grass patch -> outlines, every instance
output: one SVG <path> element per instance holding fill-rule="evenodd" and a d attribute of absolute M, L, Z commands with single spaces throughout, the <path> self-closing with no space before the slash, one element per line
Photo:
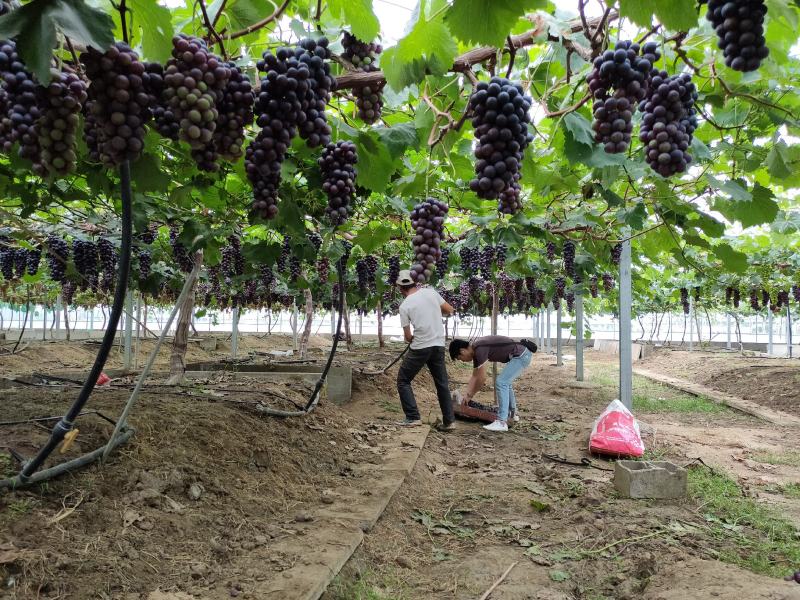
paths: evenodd
<path fill-rule="evenodd" d="M 634 412 L 652 413 L 687 413 L 720 414 L 732 412 L 729 408 L 704 397 L 688 394 L 641 376 L 634 375 L 633 384 L 633 406 Z M 609 399 L 618 396 L 617 390 L 619 382 L 616 369 L 602 368 L 593 368 L 591 375 L 591 380 L 606 389 Z"/>
<path fill-rule="evenodd" d="M 329 591 L 331 600 L 402 600 L 405 596 L 400 590 L 400 583 L 392 577 L 382 578 L 377 574 L 371 571 L 356 573 L 354 579 L 347 579 L 340 573 L 331 584 Z"/>
<path fill-rule="evenodd" d="M 5 454 L 0 454 L 0 478 L 6 478 L 11 477 L 16 474 L 16 470 L 14 470 L 12 462 L 12 456 Z"/>
<path fill-rule="evenodd" d="M 401 413 L 402 409 L 399 400 L 392 400 L 388 398 L 380 398 L 377 403 L 380 407 L 388 412 L 395 413 Z"/>
<path fill-rule="evenodd" d="M 743 495 L 737 483 L 728 477 L 705 468 L 689 468 L 688 479 L 690 496 L 699 504 L 715 537 L 722 539 L 734 538 L 735 543 L 720 552 L 720 560 L 744 567 L 754 572 L 775 577 L 785 575 L 800 562 L 800 537 L 796 528 L 791 522 Z"/>
<path fill-rule="evenodd" d="M 766 451 L 755 453 L 753 457 L 757 462 L 774 465 L 780 465 L 800 467 L 800 452 L 796 451 L 789 451 L 778 453 L 774 453 Z"/>
<path fill-rule="evenodd" d="M 687 394 L 643 377 L 634 376 L 634 382 L 633 409 L 643 412 L 656 413 L 676 412 L 683 413 L 701 413 L 714 414 L 730 412 L 728 408 L 705 397 Z"/>
<path fill-rule="evenodd" d="M 788 498 L 795 499 L 800 499 L 800 483 L 787 483 L 789 484 L 777 485 L 771 485 L 764 488 L 766 492 L 782 495 Z"/>

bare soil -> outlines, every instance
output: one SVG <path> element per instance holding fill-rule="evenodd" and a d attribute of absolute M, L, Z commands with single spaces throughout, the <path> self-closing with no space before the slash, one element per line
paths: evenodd
<path fill-rule="evenodd" d="M 554 367 L 552 357 L 539 355 L 516 386 L 523 422 L 504 436 L 483 431 L 478 424 L 462 424 L 455 434 L 431 433 L 414 471 L 346 568 L 338 585 L 329 590 L 324 600 L 478 598 L 511 564 L 517 564 L 492 597 L 514 600 L 717 598 L 800 598 L 800 588 L 732 566 L 725 566 L 726 577 L 735 576 L 736 585 L 721 585 L 722 576 L 698 590 L 695 585 L 700 570 L 710 574 L 721 567 L 716 557 L 736 550 L 733 539 L 718 539 L 700 532 L 707 530 L 706 516 L 694 500 L 640 501 L 620 498 L 613 487 L 610 471 L 561 465 L 545 458 L 543 454 L 556 454 L 576 460 L 587 456 L 588 435 L 593 421 L 614 394 L 591 381 L 608 370 L 609 358 L 589 353 L 589 383 L 574 383 L 571 369 Z M 642 414 L 649 452 L 683 465 L 701 457 L 715 467 L 736 461 L 728 456 L 713 455 L 684 441 L 696 440 L 698 445 L 721 428 L 738 429 L 758 438 L 772 436 L 789 447 L 800 442 L 798 432 L 775 432 L 773 426 L 744 415 L 729 412 L 709 415 Z M 595 466 L 609 470 L 614 464 L 595 458 Z M 740 438 L 733 443 L 739 451 L 746 442 Z M 457 367 L 453 379 L 464 378 Z"/>
<path fill-rule="evenodd" d="M 358 488 L 357 466 L 376 462 L 377 441 L 392 434 L 392 422 L 402 416 L 394 387 L 395 367 L 383 376 L 354 375 L 353 401 L 342 408 L 323 403 L 309 418 L 284 420 L 260 416 L 252 408 L 258 400 L 283 409 L 308 397 L 306 384 L 217 379 L 177 388 L 149 386 L 131 420 L 137 435 L 102 468 L 94 466 L 31 490 L 0 494 L 0 599 L 69 598 L 148 600 L 231 597 L 254 598 L 255 581 L 271 578 L 305 558 L 271 551 L 288 536 L 303 536 L 317 526 L 305 517 L 323 504 L 324 491 L 345 484 Z M 794 600 L 800 598 L 800 586 L 720 563 L 718 557 L 742 551 L 739 537 L 711 535 L 704 508 L 691 498 L 672 502 L 621 499 L 613 488 L 609 462 L 595 458 L 597 469 L 562 465 L 542 456 L 551 453 L 577 460 L 585 456 L 590 425 L 614 394 L 599 382 L 614 362 L 591 352 L 587 356 L 589 382 L 575 383 L 569 366 L 557 369 L 551 356 L 538 355 L 516 387 L 523 421 L 506 435 L 490 434 L 474 423 L 461 423 L 454 434 L 431 433 L 413 471 L 324 600 L 411 600 L 479 597 L 511 564 L 517 564 L 491 598 L 557 600 L 717 598 Z M 780 453 L 800 447 L 800 434 L 736 413 L 640 415 L 649 453 L 684 465 L 697 458 L 737 476 L 754 496 L 791 516 L 794 505 L 766 492 L 765 476 L 777 483 L 800 479 L 796 466 L 759 463 L 760 452 Z M 97 346 L 61 343 L 30 346 L 20 357 L 0 357 L 0 374 L 15 375 L 88 367 Z M 62 413 L 76 393 L 76 387 L 28 387 L 0 390 L 0 422 Z M 46 437 L 47 430 L 29 424 L 0 428 L 0 462 L 6 445 L 29 456 Z M 102 444 L 112 427 L 94 414 L 82 418 L 76 444 L 59 461 Z M 95 395 L 87 408 L 115 417 L 127 398 L 131 382 L 123 379 Z M 371 369 L 388 363 L 397 352 L 364 348 L 339 355 L 337 362 Z M 429 376 L 422 374 L 414 384 L 424 419 L 431 423 L 440 415 Z M 242 338 L 240 354 L 289 348 L 288 338 Z M 210 353 L 192 344 L 188 360 L 223 359 L 226 347 Z M 451 381 L 463 385 L 470 369 L 451 364 Z M 329 341 L 315 340 L 320 360 Z"/>
<path fill-rule="evenodd" d="M 800 385 L 800 359 L 766 358 L 755 356 L 743 356 L 737 353 L 721 352 L 695 352 L 661 349 L 640 363 L 645 368 L 702 384 L 717 390 L 787 413 L 800 416 L 800 395 L 797 390 Z"/>

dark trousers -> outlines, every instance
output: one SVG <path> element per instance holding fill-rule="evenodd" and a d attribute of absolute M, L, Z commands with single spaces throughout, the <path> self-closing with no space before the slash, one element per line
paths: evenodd
<path fill-rule="evenodd" d="M 435 383 L 438 399 L 443 417 L 443 424 L 449 424 L 455 420 L 445 363 L 445 351 L 444 347 L 435 346 L 421 349 L 410 349 L 399 370 L 397 378 L 397 386 L 403 410 L 407 419 L 420 420 L 420 415 L 411 384 L 423 366 L 427 366 Z"/>

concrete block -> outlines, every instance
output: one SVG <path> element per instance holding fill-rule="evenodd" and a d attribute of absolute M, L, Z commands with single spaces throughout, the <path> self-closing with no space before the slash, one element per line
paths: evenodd
<path fill-rule="evenodd" d="M 685 469 L 666 461 L 641 461 L 621 460 L 616 462 L 614 477 L 615 488 L 625 497 L 636 498 L 664 499 L 679 498 L 685 496 L 687 491 L 687 473 Z"/>
<path fill-rule="evenodd" d="M 327 377 L 327 396 L 329 400 L 337 404 L 343 404 L 351 400 L 352 384 L 352 367 L 348 366 L 339 366 L 337 367 L 331 367 Z"/>
<path fill-rule="evenodd" d="M 210 336 L 212 337 L 204 337 L 201 342 L 201 348 L 206 351 L 216 351 L 218 348 L 218 341 L 216 337 Z"/>

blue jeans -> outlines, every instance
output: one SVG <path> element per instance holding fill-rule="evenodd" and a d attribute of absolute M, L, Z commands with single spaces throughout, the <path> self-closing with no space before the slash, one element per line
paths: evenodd
<path fill-rule="evenodd" d="M 497 377 L 496 382 L 496 386 L 498 402 L 498 412 L 497 419 L 503 421 L 508 421 L 509 409 L 516 414 L 516 399 L 512 385 L 515 379 L 530 365 L 532 358 L 532 353 L 526 349 L 521 355 L 513 358 L 509 361 Z"/>

